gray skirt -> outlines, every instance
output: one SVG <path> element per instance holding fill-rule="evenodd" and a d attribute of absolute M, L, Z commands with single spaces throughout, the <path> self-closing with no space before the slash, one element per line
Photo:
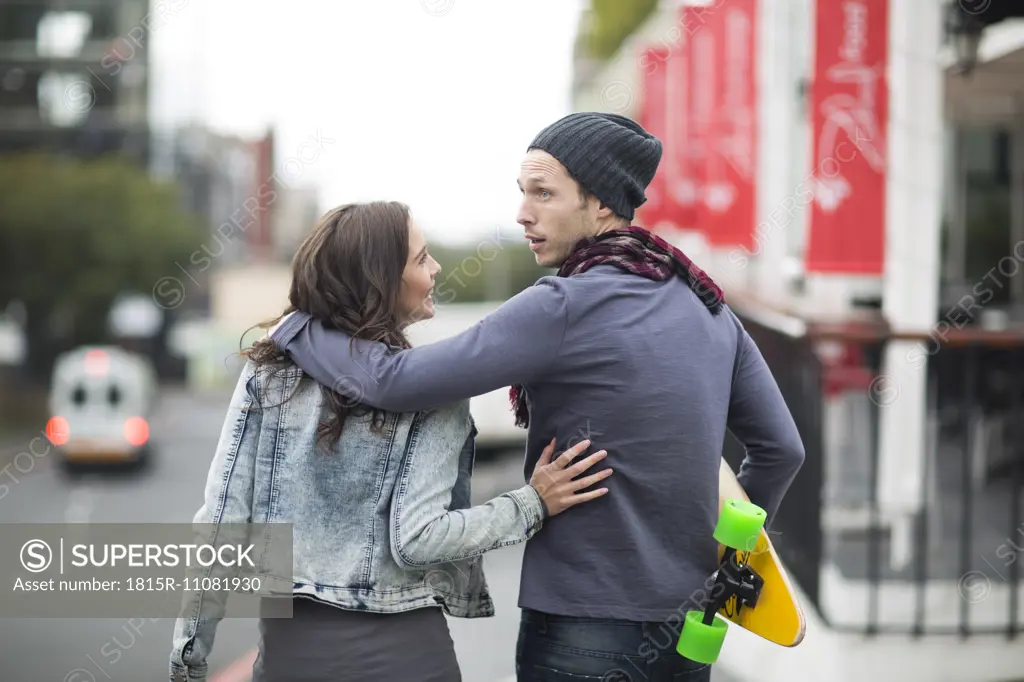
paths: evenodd
<path fill-rule="evenodd" d="M 346 610 L 307 598 L 294 598 L 293 618 L 263 618 L 259 620 L 260 640 L 258 656 L 253 668 L 252 682 L 460 682 L 461 676 L 447 622 L 440 607 L 422 608 L 400 613 L 386 614 Z"/>

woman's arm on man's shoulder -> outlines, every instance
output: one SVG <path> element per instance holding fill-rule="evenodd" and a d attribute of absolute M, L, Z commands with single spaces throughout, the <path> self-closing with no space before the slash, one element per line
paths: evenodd
<path fill-rule="evenodd" d="M 352 399 L 379 408 L 392 411 L 413 411 L 431 409 L 518 383 L 528 383 L 544 376 L 557 356 L 565 336 L 568 322 L 568 303 L 563 281 L 548 276 L 510 299 L 468 330 L 442 341 L 394 353 L 384 343 L 355 339 L 341 331 L 326 328 L 319 320 L 297 311 L 270 335 L 276 344 L 290 355 L 297 365 L 319 382 Z"/>

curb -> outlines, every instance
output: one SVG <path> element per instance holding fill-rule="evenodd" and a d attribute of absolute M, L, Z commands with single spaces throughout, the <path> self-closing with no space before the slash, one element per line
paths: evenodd
<path fill-rule="evenodd" d="M 257 657 L 258 653 L 257 649 L 252 649 L 241 657 L 236 660 L 227 667 L 218 671 L 213 675 L 209 677 L 209 682 L 250 682 L 252 678 L 252 669 Z"/>
<path fill-rule="evenodd" d="M 257 649 L 252 649 L 227 667 L 217 672 L 209 678 L 209 682 L 251 682 L 252 674 L 252 668 L 258 654 Z M 496 681 L 494 682 L 517 682 L 516 674 Z"/>

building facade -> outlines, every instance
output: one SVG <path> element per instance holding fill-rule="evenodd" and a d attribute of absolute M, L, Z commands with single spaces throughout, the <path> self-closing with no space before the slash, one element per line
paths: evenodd
<path fill-rule="evenodd" d="M 207 228 L 206 238 L 190 255 L 183 276 L 194 284 L 197 294 L 188 300 L 188 311 L 210 313 L 210 273 L 220 268 L 237 266 L 269 258 L 273 247 L 271 228 L 277 201 L 272 169 L 274 138 L 272 130 L 257 140 L 218 134 L 200 125 L 188 125 L 154 136 L 152 172 L 155 177 L 176 182 L 180 190 L 184 206 L 201 220 Z"/>
<path fill-rule="evenodd" d="M 14 0 L 0 3 L 0 153 L 37 150 L 85 158 L 115 152 L 146 163 L 149 155 L 148 97 L 149 79 L 149 34 L 187 0 L 168 0 L 151 13 L 148 0 L 82 0 L 75 2 L 46 2 L 34 0 Z"/>
<path fill-rule="evenodd" d="M 156 137 L 152 170 L 156 176 L 177 182 L 186 208 L 200 217 L 207 228 L 206 237 L 180 266 L 183 272 L 175 275 L 189 293 L 175 314 L 176 322 L 172 332 L 174 352 L 185 361 L 188 381 L 195 386 L 223 385 L 235 381 L 240 366 L 224 360 L 238 349 L 240 339 L 250 327 L 280 314 L 287 304 L 292 258 L 299 244 L 320 217 L 317 189 L 297 183 L 288 172 L 289 160 L 277 160 L 273 130 L 255 139 L 218 134 L 200 125 L 188 125 Z"/>

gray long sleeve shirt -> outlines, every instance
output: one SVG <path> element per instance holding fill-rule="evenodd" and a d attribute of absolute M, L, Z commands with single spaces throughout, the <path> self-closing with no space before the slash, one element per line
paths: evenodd
<path fill-rule="evenodd" d="M 526 385 L 530 416 L 524 472 L 528 480 L 545 445 L 555 436 L 559 452 L 587 437 L 593 442 L 589 452 L 606 449 L 609 456 L 590 473 L 610 465 L 615 474 L 601 483 L 610 493 L 550 518 L 524 549 L 519 606 L 555 614 L 659 622 L 699 606 L 707 596 L 705 583 L 717 566 L 717 544 L 712 535 L 718 514 L 718 474 L 727 429 L 747 447 L 738 478 L 753 502 L 767 510 L 770 522 L 804 459 L 799 433 L 775 381 L 760 352 L 728 306 L 714 317 L 680 278 L 658 283 L 603 264 L 570 278 L 544 277 L 468 330 L 449 339 L 397 353 L 380 343 L 351 339 L 300 312 L 289 316 L 271 337 L 316 380 L 373 406 L 392 411 L 425 410 L 518 383 Z"/>

